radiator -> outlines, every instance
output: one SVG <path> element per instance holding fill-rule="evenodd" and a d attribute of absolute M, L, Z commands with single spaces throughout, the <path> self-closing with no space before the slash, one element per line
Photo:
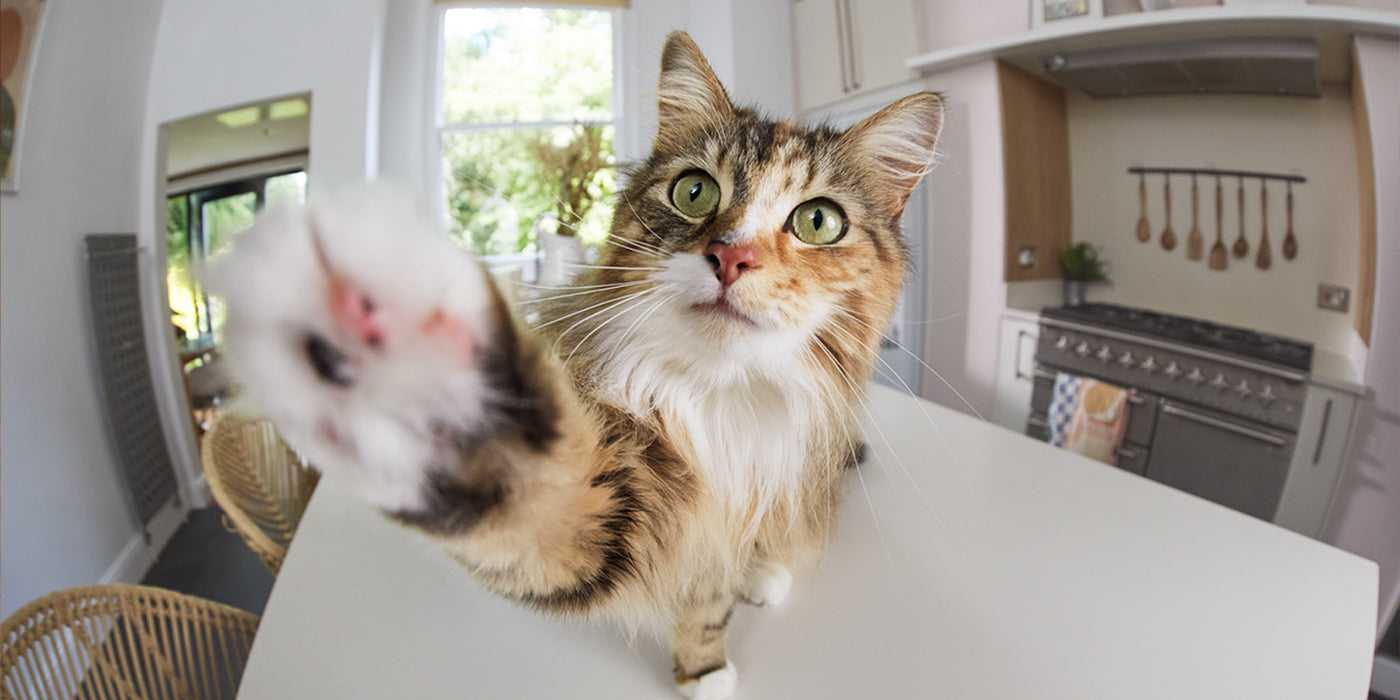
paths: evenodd
<path fill-rule="evenodd" d="M 177 494 L 177 482 L 157 409 L 142 321 L 139 285 L 138 247 L 135 234 L 93 234 L 85 237 L 89 301 L 107 422 L 137 515 L 145 529 L 157 512 Z"/>

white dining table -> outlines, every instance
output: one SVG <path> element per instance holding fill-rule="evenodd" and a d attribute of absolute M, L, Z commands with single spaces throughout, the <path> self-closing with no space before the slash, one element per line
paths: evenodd
<path fill-rule="evenodd" d="M 957 698 L 962 699 L 1360 700 L 1366 697 L 1375 642 L 1378 570 L 1374 563 L 1274 526 L 951 410 L 880 387 L 872 387 L 867 412 L 868 459 L 849 476 L 838 533 L 820 566 L 797 576 L 791 597 L 776 609 L 740 607 L 731 626 L 729 653 L 740 677 L 735 699 Z M 323 698 L 676 698 L 665 636 L 599 621 L 548 618 L 487 594 L 468 574 L 416 533 L 391 522 L 326 478 L 309 505 L 270 596 L 239 691 L 243 700 Z"/>

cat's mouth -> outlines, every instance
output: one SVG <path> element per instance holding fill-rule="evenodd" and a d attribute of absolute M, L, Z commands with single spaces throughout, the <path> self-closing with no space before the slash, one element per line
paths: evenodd
<path fill-rule="evenodd" d="M 740 322 L 750 325 L 757 325 L 755 321 L 749 316 L 735 307 L 729 300 L 728 295 L 723 294 L 713 301 L 694 304 L 691 308 L 703 314 L 715 316 Z"/>

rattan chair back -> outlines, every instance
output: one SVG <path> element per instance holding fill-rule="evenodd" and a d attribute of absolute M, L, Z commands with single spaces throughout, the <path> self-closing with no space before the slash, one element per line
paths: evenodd
<path fill-rule="evenodd" d="M 237 412 L 224 412 L 214 420 L 202 441 L 202 458 L 207 481 L 213 496 L 237 532 L 270 570 L 277 573 L 318 479 L 316 472 L 304 466 L 296 454 L 283 441 L 270 421 L 265 418 Z"/>
<path fill-rule="evenodd" d="M 207 600 L 157 588 L 125 584 L 109 584 L 57 591 L 31 602 L 0 623 L 0 697 L 16 700 L 47 700 L 65 698 L 140 700 L 217 700 L 234 698 L 260 619 L 257 615 Z"/>

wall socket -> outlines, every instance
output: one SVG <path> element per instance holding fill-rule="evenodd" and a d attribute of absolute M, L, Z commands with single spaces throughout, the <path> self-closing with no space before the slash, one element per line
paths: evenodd
<path fill-rule="evenodd" d="M 1326 283 L 1319 283 L 1317 297 L 1317 307 L 1324 309 L 1346 313 L 1349 308 L 1349 289 L 1342 286 Z"/>
<path fill-rule="evenodd" d="M 1036 263 L 1036 247 L 1032 245 L 1020 246 L 1017 257 L 1018 266 L 1023 269 L 1027 269 L 1035 267 Z"/>

